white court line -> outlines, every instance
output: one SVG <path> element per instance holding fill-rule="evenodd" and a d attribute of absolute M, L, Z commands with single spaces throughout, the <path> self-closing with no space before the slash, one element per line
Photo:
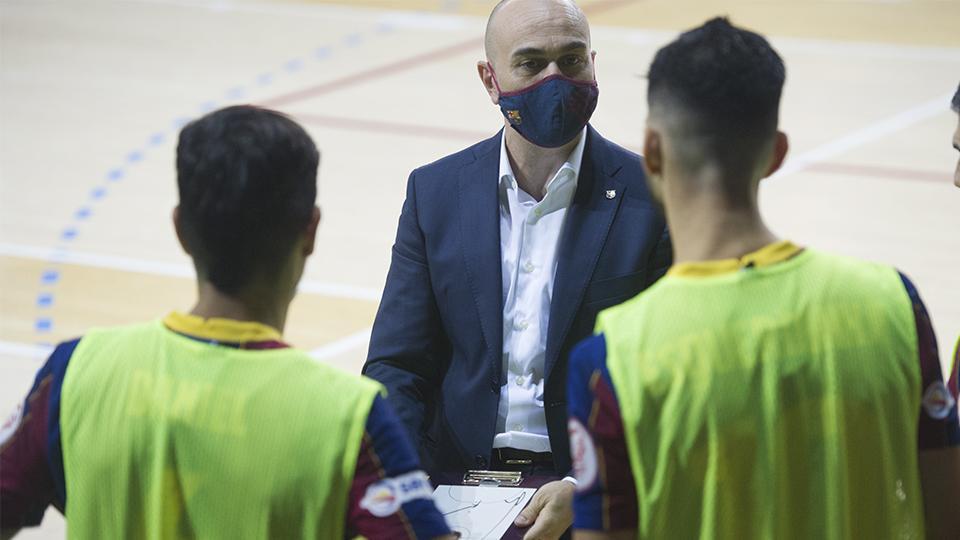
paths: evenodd
<path fill-rule="evenodd" d="M 68 251 L 55 251 L 42 247 L 8 243 L 0 243 L 0 256 L 9 256 L 53 263 L 61 263 L 171 277 L 194 278 L 194 269 L 189 264 L 167 263 L 120 256 Z M 381 294 L 377 289 L 313 280 L 302 280 L 298 287 L 298 292 L 363 301 L 379 302 Z"/>
<path fill-rule="evenodd" d="M 53 350 L 53 347 L 35 344 L 28 344 L 4 341 L 0 341 L 0 355 L 5 356 L 10 356 L 16 358 L 24 358 L 34 360 L 43 360 L 47 358 Z"/>
<path fill-rule="evenodd" d="M 947 93 L 897 114 L 870 124 L 849 134 L 791 158 L 774 174 L 769 179 L 774 179 L 804 170 L 814 164 L 828 160 L 843 154 L 853 149 L 875 141 L 930 118 L 948 112 L 952 93 Z"/>
<path fill-rule="evenodd" d="M 334 341 L 310 351 L 310 356 L 317 360 L 326 360 L 331 358 L 354 350 L 362 346 L 366 346 L 369 342 L 371 335 L 372 327 L 370 327 Z"/>

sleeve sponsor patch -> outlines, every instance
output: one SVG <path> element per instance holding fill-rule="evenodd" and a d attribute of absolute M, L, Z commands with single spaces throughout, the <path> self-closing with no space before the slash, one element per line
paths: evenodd
<path fill-rule="evenodd" d="M 369 486 L 360 502 L 360 507 L 368 511 L 376 517 L 385 517 L 395 514 L 403 504 L 418 499 L 432 499 L 433 489 L 425 472 L 417 470 L 392 478 L 386 478 Z"/>
<path fill-rule="evenodd" d="M 577 482 L 577 491 L 582 492 L 590 489 L 594 484 L 597 478 L 598 470 L 597 452 L 591 435 L 577 418 L 570 418 L 568 425 L 568 431 L 570 439 L 570 447 L 574 473 Z"/>
<path fill-rule="evenodd" d="M 956 403 L 946 386 L 942 381 L 935 381 L 928 386 L 922 399 L 923 408 L 930 417 L 937 420 L 942 420 L 948 416 Z"/>

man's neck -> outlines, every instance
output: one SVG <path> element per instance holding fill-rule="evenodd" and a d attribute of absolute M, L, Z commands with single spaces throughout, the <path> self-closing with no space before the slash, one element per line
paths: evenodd
<path fill-rule="evenodd" d="M 512 169 L 518 185 L 528 194 L 540 202 L 546 194 L 546 185 L 557 172 L 584 135 L 582 133 L 573 140 L 565 145 L 557 148 L 546 148 L 535 145 L 526 140 L 514 129 L 510 125 L 505 125 L 504 132 L 505 144 Z"/>
<path fill-rule="evenodd" d="M 679 197 L 665 197 L 667 220 L 674 252 L 674 264 L 736 258 L 740 258 L 778 240 L 763 221 L 755 201 L 744 207 L 732 207 L 715 194 L 702 193 L 695 197 L 687 197 L 681 201 Z"/>
<path fill-rule="evenodd" d="M 206 281 L 201 281 L 198 286 L 198 301 L 190 313 L 203 318 L 222 318 L 240 321 L 260 323 L 275 329 L 282 333 L 285 325 L 285 321 L 290 301 L 286 299 L 280 299 L 268 300 L 271 295 L 263 294 L 244 294 L 243 296 L 254 300 L 228 295 L 220 291 L 210 283 Z"/>

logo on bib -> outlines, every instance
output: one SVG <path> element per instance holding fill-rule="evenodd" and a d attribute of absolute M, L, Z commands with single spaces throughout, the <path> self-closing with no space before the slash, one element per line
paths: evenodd
<path fill-rule="evenodd" d="M 577 481 L 577 492 L 585 491 L 592 487 L 597 478 L 598 470 L 597 453 L 591 435 L 577 418 L 571 418 L 568 423 L 568 430 L 570 441 L 570 447 L 573 464 L 574 475 Z"/>
<path fill-rule="evenodd" d="M 426 474 L 422 471 L 414 471 L 394 478 L 386 478 L 369 486 L 364 496 L 359 503 L 361 507 L 377 517 L 384 517 L 389 516 L 397 512 L 403 504 L 418 499 L 430 499 L 433 493 L 433 489 Z"/>
<path fill-rule="evenodd" d="M 937 381 L 928 386 L 923 396 L 922 403 L 925 410 L 931 418 L 939 420 L 946 418 L 949 414 L 956 402 L 942 381 Z"/>

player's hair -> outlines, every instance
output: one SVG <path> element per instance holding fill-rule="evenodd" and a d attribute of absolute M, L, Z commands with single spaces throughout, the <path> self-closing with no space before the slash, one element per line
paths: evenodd
<path fill-rule="evenodd" d="M 956 112 L 960 113 L 960 84 L 958 84 L 957 90 L 952 99 L 952 109 Z"/>
<path fill-rule="evenodd" d="M 294 244 L 309 223 L 316 198 L 316 179 L 319 154 L 311 138 L 296 122 L 277 112 L 250 106 L 235 106 L 218 110 L 188 124 L 180 133 L 176 161 L 180 201 L 179 206 L 181 236 L 192 254 L 199 274 L 224 293 L 236 294 L 258 276 L 272 277 L 285 262 Z"/>
<path fill-rule="evenodd" d="M 680 145 L 697 150 L 695 161 L 708 162 L 722 166 L 730 174 L 740 174 L 754 163 L 760 150 L 771 141 L 778 125 L 780 100 L 785 79 L 785 66 L 779 55 L 761 35 L 733 26 L 727 19 L 718 17 L 682 34 L 675 40 L 658 51 L 649 70 L 648 103 L 651 111 L 662 110 L 681 126 L 679 136 L 684 137 Z"/>

